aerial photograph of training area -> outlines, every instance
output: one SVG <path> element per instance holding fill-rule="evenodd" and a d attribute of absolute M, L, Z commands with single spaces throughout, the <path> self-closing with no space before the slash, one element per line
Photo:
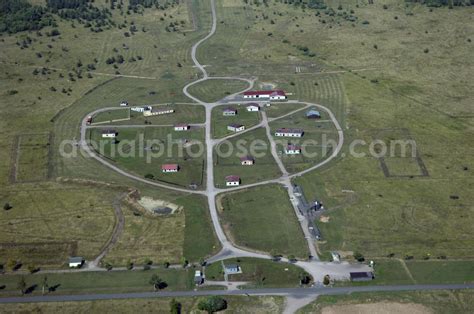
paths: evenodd
<path fill-rule="evenodd" d="M 0 0 L 0 207 L 0 313 L 228 313 L 419 314 L 474 314 L 474 0 Z"/>

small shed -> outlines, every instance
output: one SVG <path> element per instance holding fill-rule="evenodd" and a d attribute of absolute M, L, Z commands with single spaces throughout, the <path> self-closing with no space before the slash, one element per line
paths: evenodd
<path fill-rule="evenodd" d="M 334 251 L 331 252 L 332 260 L 334 262 L 340 262 L 340 254 L 338 252 Z"/>
<path fill-rule="evenodd" d="M 317 119 L 321 118 L 321 115 L 319 111 L 313 109 L 306 111 L 306 118 L 311 119 Z"/>
<path fill-rule="evenodd" d="M 72 268 L 80 268 L 82 265 L 84 261 L 83 257 L 70 257 L 69 260 L 69 267 Z"/>
<path fill-rule="evenodd" d="M 301 152 L 301 147 L 296 145 L 294 145 L 290 144 L 286 146 L 285 150 L 285 154 L 289 155 L 293 155 L 300 154 Z"/>
<path fill-rule="evenodd" d="M 127 107 L 128 106 L 128 102 L 126 101 L 122 101 L 120 104 L 121 107 Z"/>
<path fill-rule="evenodd" d="M 200 270 L 196 270 L 195 273 L 194 278 L 194 282 L 196 285 L 200 285 L 204 282 L 204 278 L 202 272 Z"/>

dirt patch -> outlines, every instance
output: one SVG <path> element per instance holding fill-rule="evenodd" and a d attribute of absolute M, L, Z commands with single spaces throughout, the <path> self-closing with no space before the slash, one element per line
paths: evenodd
<path fill-rule="evenodd" d="M 404 303 L 382 302 L 366 304 L 336 305 L 330 306 L 322 308 L 322 314 L 358 314 L 373 313 L 384 314 L 399 313 L 422 314 L 433 313 L 433 311 L 424 305 L 412 303 Z"/>
<path fill-rule="evenodd" d="M 353 257 L 354 252 L 352 251 L 338 251 L 339 254 L 341 258 L 344 258 Z"/>
<path fill-rule="evenodd" d="M 141 197 L 141 199 L 137 200 L 137 203 L 143 208 L 147 211 L 153 214 L 173 214 L 180 210 L 182 208 L 177 205 L 163 200 L 156 200 L 152 198 L 148 197 Z"/>
<path fill-rule="evenodd" d="M 324 223 L 328 223 L 330 219 L 330 217 L 328 216 L 320 216 L 319 221 Z"/>

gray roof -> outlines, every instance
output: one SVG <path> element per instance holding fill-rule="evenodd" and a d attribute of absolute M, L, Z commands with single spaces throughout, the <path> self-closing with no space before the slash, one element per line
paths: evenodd
<path fill-rule="evenodd" d="M 70 257 L 69 260 L 70 263 L 82 263 L 84 259 L 82 258 L 84 257 Z"/>
<path fill-rule="evenodd" d="M 228 269 L 233 268 L 237 268 L 238 270 L 239 266 L 236 264 L 229 264 L 224 266 L 226 267 L 224 268 Z"/>

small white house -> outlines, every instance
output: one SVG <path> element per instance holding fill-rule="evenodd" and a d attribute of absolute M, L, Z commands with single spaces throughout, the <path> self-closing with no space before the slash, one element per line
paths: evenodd
<path fill-rule="evenodd" d="M 233 108 L 227 108 L 223 110 L 223 116 L 233 116 L 237 115 L 237 110 Z"/>
<path fill-rule="evenodd" d="M 258 104 L 249 104 L 246 108 L 247 111 L 250 112 L 257 112 L 261 109 L 260 108 Z"/>
<path fill-rule="evenodd" d="M 239 132 L 245 130 L 245 126 L 241 124 L 230 124 L 229 126 L 228 124 L 227 130 L 235 132 Z"/>
<path fill-rule="evenodd" d="M 194 282 L 196 285 L 200 285 L 204 282 L 204 278 L 202 272 L 200 270 L 196 270 L 195 273 L 194 278 Z"/>
<path fill-rule="evenodd" d="M 152 107 L 150 106 L 143 106 L 141 107 L 131 107 L 130 110 L 136 112 L 144 113 L 145 111 L 152 110 Z"/>
<path fill-rule="evenodd" d="M 225 265 L 224 268 L 225 273 L 229 275 L 230 274 L 237 274 L 242 273 L 242 271 L 239 265 L 235 264 L 227 264 L 229 265 Z"/>
<path fill-rule="evenodd" d="M 177 131 L 185 131 L 190 129 L 190 126 L 187 124 L 178 124 L 174 126 L 174 130 Z"/>
<path fill-rule="evenodd" d="M 102 130 L 102 138 L 115 138 L 118 134 L 119 133 L 115 130 L 107 129 L 109 130 Z"/>
<path fill-rule="evenodd" d="M 69 260 L 69 267 L 72 268 L 80 268 L 82 265 L 84 261 L 85 260 L 81 257 L 70 257 Z"/>
<path fill-rule="evenodd" d="M 301 147 L 296 145 L 290 145 L 292 144 L 288 145 L 287 146 L 285 149 L 285 154 L 290 155 L 296 155 L 301 153 Z"/>
<path fill-rule="evenodd" d="M 127 107 L 128 106 L 128 102 L 126 101 L 122 101 L 120 104 L 121 107 Z"/>
<path fill-rule="evenodd" d="M 242 165 L 254 165 L 255 161 L 253 157 L 249 156 L 244 156 L 246 157 L 242 157 L 240 158 L 241 164 Z"/>
<path fill-rule="evenodd" d="M 239 186 L 240 184 L 240 177 L 234 175 L 230 175 L 225 177 L 226 185 L 227 186 Z"/>
<path fill-rule="evenodd" d="M 303 136 L 304 132 L 302 129 L 301 129 L 281 128 L 279 129 L 277 129 L 275 133 L 275 136 L 280 137 L 295 137 L 299 138 Z"/>

